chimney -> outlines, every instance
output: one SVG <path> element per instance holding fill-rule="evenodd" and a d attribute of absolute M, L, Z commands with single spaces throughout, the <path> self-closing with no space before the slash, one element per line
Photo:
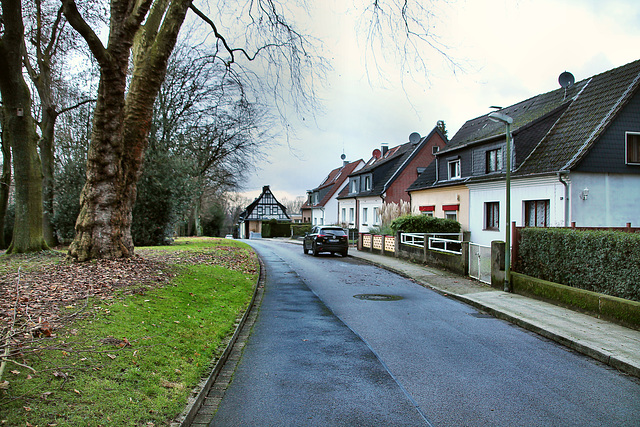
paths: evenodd
<path fill-rule="evenodd" d="M 381 143 L 381 149 L 383 158 L 388 151 L 389 147 L 388 148 L 388 143 Z"/>

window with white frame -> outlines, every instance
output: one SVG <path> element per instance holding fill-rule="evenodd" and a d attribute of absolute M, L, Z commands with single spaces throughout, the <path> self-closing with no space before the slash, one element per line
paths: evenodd
<path fill-rule="evenodd" d="M 625 146 L 626 154 L 626 163 L 632 165 L 640 165 L 640 133 L 626 132 L 626 148 Z"/>
<path fill-rule="evenodd" d="M 499 230 L 499 202 L 485 202 L 484 207 L 485 207 L 484 211 L 484 230 Z"/>
<path fill-rule="evenodd" d="M 342 223 L 346 223 L 346 208 L 342 208 L 341 211 Z"/>
<path fill-rule="evenodd" d="M 371 176 L 365 176 L 364 181 L 364 191 L 368 191 L 371 190 Z"/>
<path fill-rule="evenodd" d="M 379 209 L 381 209 L 378 207 L 374 207 L 373 210 L 373 216 L 374 214 L 373 223 L 374 225 L 378 225 L 380 221 Z"/>
<path fill-rule="evenodd" d="M 486 173 L 489 173 L 501 171 L 503 166 L 502 163 L 502 151 L 501 147 L 496 149 L 486 151 Z"/>
<path fill-rule="evenodd" d="M 457 210 L 446 210 L 444 211 L 445 219 L 457 220 Z"/>
<path fill-rule="evenodd" d="M 357 193 L 358 191 L 358 180 L 356 179 L 352 179 L 350 183 L 350 193 Z"/>
<path fill-rule="evenodd" d="M 549 227 L 550 200 L 536 200 L 532 201 L 524 201 L 525 226 L 532 227 Z"/>
<path fill-rule="evenodd" d="M 355 219 L 354 215 L 355 211 L 354 208 L 350 208 L 349 211 L 349 223 L 353 224 Z"/>
<path fill-rule="evenodd" d="M 362 211 L 362 225 L 367 225 L 368 221 L 368 208 L 363 208 Z"/>
<path fill-rule="evenodd" d="M 460 159 L 455 159 L 457 160 L 449 161 L 448 164 L 448 179 L 451 180 L 456 179 L 460 179 L 461 177 Z"/>

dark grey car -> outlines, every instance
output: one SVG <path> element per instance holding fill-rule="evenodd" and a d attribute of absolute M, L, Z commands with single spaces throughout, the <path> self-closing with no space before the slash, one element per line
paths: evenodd
<path fill-rule="evenodd" d="M 310 250 L 315 257 L 321 252 L 339 253 L 344 257 L 346 257 L 348 253 L 348 236 L 344 229 L 338 226 L 314 226 L 311 231 L 305 235 L 303 245 L 303 251 L 306 255 Z"/>

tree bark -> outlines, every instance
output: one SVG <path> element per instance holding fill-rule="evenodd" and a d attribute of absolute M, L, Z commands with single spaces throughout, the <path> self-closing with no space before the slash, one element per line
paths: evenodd
<path fill-rule="evenodd" d="M 5 126 L 3 120 L 1 126 L 2 132 L 0 139 L 3 160 L 2 175 L 0 175 L 0 249 L 5 249 L 7 245 L 4 234 L 5 222 L 10 190 L 11 178 L 11 151 L 8 142 L 5 142 L 4 133 Z M 2 111 L 0 111 L 0 120 L 4 115 Z"/>
<path fill-rule="evenodd" d="M 36 132 L 35 122 L 31 114 L 31 94 L 22 74 L 22 61 L 24 30 L 22 18 L 22 9 L 20 0 L 2 0 L 2 18 L 5 30 L 0 42 L 0 92 L 2 96 L 4 119 L 4 137 L 13 151 L 13 165 L 16 189 L 15 194 L 16 210 L 13 239 L 6 253 L 19 253 L 37 251 L 48 248 L 43 238 L 42 223 L 42 174 L 40 160 L 37 150 L 38 136 Z"/>
<path fill-rule="evenodd" d="M 46 107 L 43 103 L 43 108 L 42 119 L 40 128 L 42 134 L 39 143 L 41 161 L 42 165 L 43 179 L 43 235 L 46 242 L 50 247 L 57 246 L 58 242 L 56 233 L 52 223 L 53 211 L 53 202 L 55 190 L 54 171 L 54 137 L 55 123 L 57 116 L 55 109 L 52 105 Z"/>
<path fill-rule="evenodd" d="M 76 223 L 76 236 L 69 249 L 69 255 L 80 261 L 98 258 L 118 258 L 132 256 L 134 248 L 131 234 L 132 212 L 152 118 L 153 105 L 165 75 L 168 60 L 191 0 L 156 0 L 151 8 L 152 0 L 112 0 L 109 43 L 105 50 L 98 38 L 79 15 L 72 0 L 66 0 L 64 13 L 70 23 L 85 39 L 100 65 L 101 75 L 87 164 L 87 180 L 80 198 L 81 210 Z M 127 72 L 132 49 L 134 54 L 133 61 L 133 75 L 125 99 Z M 149 11 L 145 26 L 140 25 Z"/>

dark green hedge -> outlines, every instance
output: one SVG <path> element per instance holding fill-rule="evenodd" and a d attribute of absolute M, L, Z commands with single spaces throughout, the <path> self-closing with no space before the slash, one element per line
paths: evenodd
<path fill-rule="evenodd" d="M 521 231 L 518 269 L 524 274 L 541 279 L 578 288 L 606 294 L 630 300 L 640 301 L 640 234 L 598 230 L 579 230 L 544 228 L 526 228 Z"/>
<path fill-rule="evenodd" d="M 291 237 L 291 223 L 287 222 L 285 223 L 281 223 L 274 219 L 272 219 L 267 222 L 263 222 L 262 227 L 262 237 Z"/>
<path fill-rule="evenodd" d="M 303 236 L 311 231 L 312 225 L 309 223 L 301 223 L 299 224 L 291 224 L 291 228 L 293 232 L 293 236 Z"/>
<path fill-rule="evenodd" d="M 424 215 L 408 215 L 402 216 L 394 220 L 390 225 L 395 232 L 402 231 L 408 233 L 459 233 L 461 228 L 460 224 L 456 220 L 445 219 Z"/>

